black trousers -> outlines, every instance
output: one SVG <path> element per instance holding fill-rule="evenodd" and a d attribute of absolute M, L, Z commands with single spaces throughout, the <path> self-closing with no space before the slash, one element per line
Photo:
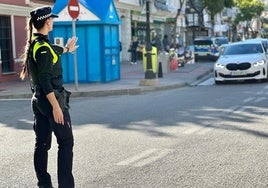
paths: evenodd
<path fill-rule="evenodd" d="M 137 59 L 137 54 L 136 50 L 134 51 L 132 51 L 131 56 L 131 62 L 136 63 Z"/>
<path fill-rule="evenodd" d="M 34 129 L 36 137 L 35 147 L 34 154 L 34 166 L 36 174 L 38 181 L 38 186 L 43 186 L 47 187 L 52 186 L 51 179 L 50 175 L 47 170 L 48 162 L 48 151 L 51 147 L 52 132 L 54 132 L 57 140 L 58 146 L 58 157 L 57 162 L 58 172 L 57 170 L 58 178 L 58 188 L 74 188 L 74 178 L 72 173 L 73 153 L 73 148 L 74 142 L 72 130 L 71 121 L 70 115 L 68 110 L 63 111 L 65 124 L 63 125 L 55 123 L 52 112 L 52 108 L 45 95 L 41 95 L 37 97 L 34 95 L 32 99 L 32 108 L 34 115 Z"/>

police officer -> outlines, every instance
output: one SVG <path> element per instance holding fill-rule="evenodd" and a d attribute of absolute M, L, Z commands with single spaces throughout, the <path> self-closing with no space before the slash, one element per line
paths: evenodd
<path fill-rule="evenodd" d="M 58 145 L 58 188 L 74 188 L 74 178 L 72 173 L 73 153 L 73 148 L 74 142 L 71 121 L 68 107 L 69 97 L 69 93 L 64 89 L 63 84 L 61 57 L 61 53 L 72 52 L 78 47 L 76 46 L 77 38 L 73 37 L 68 40 L 65 47 L 57 46 L 51 44 L 48 38 L 48 34 L 53 28 L 53 18 L 58 17 L 57 15 L 52 14 L 51 7 L 46 6 L 34 9 L 30 13 L 31 17 L 28 24 L 28 41 L 25 47 L 25 54 L 24 67 L 20 75 L 23 80 L 26 76 L 27 72 L 32 81 L 33 88 L 32 109 L 34 116 L 34 126 L 33 126 L 36 137 L 34 155 L 34 167 L 38 181 L 37 186 L 44 188 L 52 188 L 52 183 L 50 175 L 47 171 L 48 159 L 48 151 L 51 147 L 52 131 L 55 134 Z M 37 32 L 33 34 L 33 26 Z M 60 102 L 59 98 L 63 99 Z"/>

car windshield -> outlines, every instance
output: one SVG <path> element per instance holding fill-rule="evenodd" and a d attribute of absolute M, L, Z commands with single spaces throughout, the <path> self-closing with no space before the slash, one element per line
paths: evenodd
<path fill-rule="evenodd" d="M 223 54 L 224 55 L 233 55 L 246 54 L 263 53 L 263 49 L 261 45 L 262 44 L 248 44 L 242 43 L 240 44 L 234 45 L 230 45 L 225 48 Z"/>
<path fill-rule="evenodd" d="M 227 38 L 216 38 L 215 43 L 216 41 L 216 44 L 220 46 L 220 45 L 224 44 L 228 44 L 228 42 Z"/>
<path fill-rule="evenodd" d="M 196 40 L 195 42 L 194 40 L 194 45 L 211 45 L 212 43 L 212 41 L 210 40 Z"/>

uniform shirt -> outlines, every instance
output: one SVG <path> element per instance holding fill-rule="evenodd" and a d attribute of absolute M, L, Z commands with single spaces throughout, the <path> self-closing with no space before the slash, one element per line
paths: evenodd
<path fill-rule="evenodd" d="M 31 59 L 29 67 L 30 72 L 32 79 L 33 85 L 38 85 L 41 89 L 42 92 L 46 95 L 51 92 L 55 89 L 62 88 L 63 83 L 61 58 L 60 57 L 63 52 L 63 48 L 55 45 L 50 44 L 50 41 L 48 40 L 48 36 L 40 34 L 41 33 L 35 33 L 33 39 L 34 37 L 34 39 L 30 47 L 31 51 Z"/>

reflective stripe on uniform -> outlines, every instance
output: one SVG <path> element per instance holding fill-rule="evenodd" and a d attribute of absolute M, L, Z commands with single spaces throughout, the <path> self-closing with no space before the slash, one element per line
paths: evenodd
<path fill-rule="evenodd" d="M 51 53 L 53 57 L 53 60 L 52 61 L 54 65 L 58 60 L 58 57 L 54 50 L 52 48 L 47 42 L 43 42 L 41 43 L 37 41 L 34 45 L 33 50 L 33 57 L 36 62 L 36 58 L 35 56 L 37 51 L 40 47 L 45 46 L 49 48 Z"/>

